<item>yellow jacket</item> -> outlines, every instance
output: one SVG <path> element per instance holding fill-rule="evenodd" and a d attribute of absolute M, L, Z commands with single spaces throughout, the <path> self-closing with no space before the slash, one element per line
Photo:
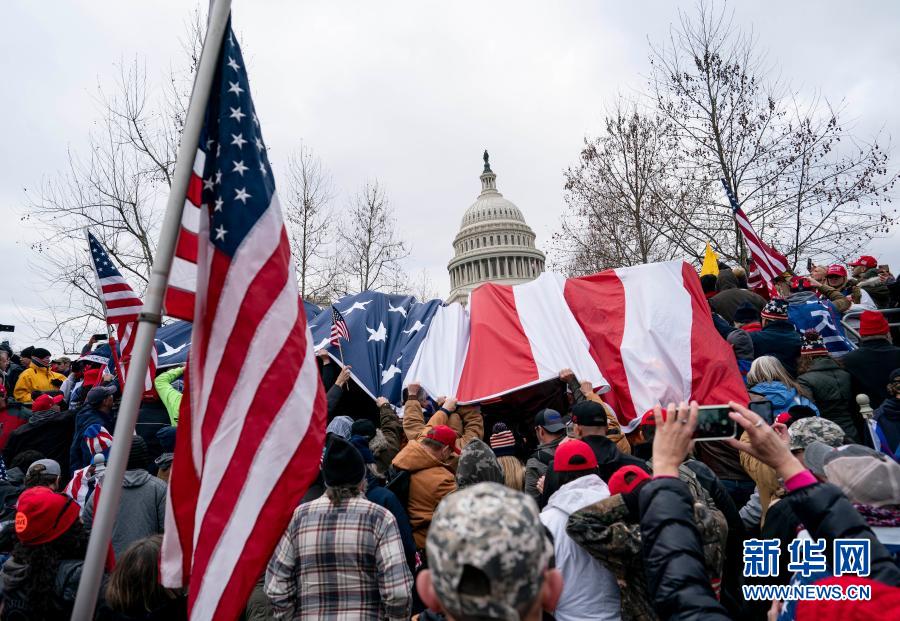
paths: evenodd
<path fill-rule="evenodd" d="M 32 363 L 30 367 L 21 373 L 15 386 L 13 393 L 16 400 L 22 403 L 32 403 L 32 398 L 31 393 L 36 390 L 43 391 L 49 391 L 58 389 L 50 383 L 54 378 L 63 381 L 67 378 L 63 375 L 52 371 L 46 367 L 41 367 Z"/>

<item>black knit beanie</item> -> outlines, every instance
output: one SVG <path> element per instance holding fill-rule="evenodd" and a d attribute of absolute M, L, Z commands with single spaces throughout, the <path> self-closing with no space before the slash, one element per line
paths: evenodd
<path fill-rule="evenodd" d="M 136 435 L 132 437 L 132 442 L 126 469 L 128 470 L 141 469 L 146 469 L 149 464 L 149 455 L 146 443 L 141 436 Z"/>
<path fill-rule="evenodd" d="M 365 464 L 363 458 L 357 449 L 349 442 L 339 437 L 333 437 L 325 452 L 322 463 L 322 471 L 325 484 L 330 487 L 355 485 L 362 482 L 366 474 Z"/>

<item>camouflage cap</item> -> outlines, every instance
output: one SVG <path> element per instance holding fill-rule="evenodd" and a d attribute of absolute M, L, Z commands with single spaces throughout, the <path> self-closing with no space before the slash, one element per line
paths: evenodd
<path fill-rule="evenodd" d="M 504 477 L 502 469 L 492 449 L 484 442 L 478 439 L 472 439 L 463 449 L 460 455 L 456 472 L 457 487 L 461 489 L 482 482 L 489 482 L 504 483 Z"/>
<path fill-rule="evenodd" d="M 543 573 L 548 567 L 553 554 L 553 547 L 539 518 L 538 507 L 531 497 L 497 483 L 479 483 L 445 497 L 437 508 L 429 529 L 426 549 L 434 587 L 439 600 L 450 616 L 457 618 L 487 618 L 505 621 L 518 621 L 533 605 L 539 596 L 543 583 Z"/>
<path fill-rule="evenodd" d="M 813 441 L 818 441 L 833 447 L 839 446 L 843 443 L 844 433 L 841 427 L 832 421 L 818 416 L 801 419 L 789 427 L 790 445 L 790 451 L 805 450 Z"/>

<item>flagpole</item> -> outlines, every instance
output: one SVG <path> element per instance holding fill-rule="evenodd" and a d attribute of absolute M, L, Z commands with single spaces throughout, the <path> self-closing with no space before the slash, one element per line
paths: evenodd
<path fill-rule="evenodd" d="M 161 322 L 162 305 L 177 241 L 187 189 L 204 121 L 207 104 L 230 11 L 231 0 L 214 0 L 211 7 L 207 30 L 185 121 L 163 223 L 142 311 L 138 317 L 138 325 L 131 357 L 131 373 L 141 378 L 146 374 L 157 328 Z M 125 385 L 115 428 L 115 437 L 104 477 L 104 492 L 99 499 L 71 619 L 75 621 L 89 621 L 93 619 L 106 556 L 121 495 L 123 478 L 131 446 L 139 405 L 144 388 L 143 383 L 133 381 Z"/>

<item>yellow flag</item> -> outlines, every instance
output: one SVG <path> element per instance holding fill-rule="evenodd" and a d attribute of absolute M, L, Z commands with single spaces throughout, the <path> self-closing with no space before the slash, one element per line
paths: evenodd
<path fill-rule="evenodd" d="M 708 242 L 705 249 L 704 258 L 700 274 L 701 277 L 710 274 L 718 276 L 719 272 L 717 256 L 711 247 L 710 243 Z"/>

